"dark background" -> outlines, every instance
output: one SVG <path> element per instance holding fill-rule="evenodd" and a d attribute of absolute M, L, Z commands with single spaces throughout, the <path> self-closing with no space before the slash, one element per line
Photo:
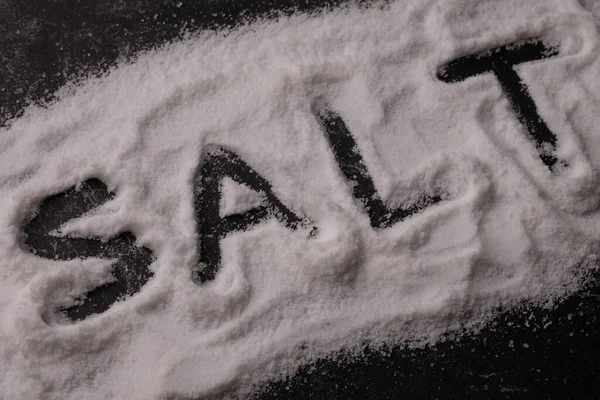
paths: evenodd
<path fill-rule="evenodd" d="M 550 310 L 524 305 L 519 309 L 501 310 L 491 324 L 475 335 L 465 335 L 458 339 L 450 339 L 425 349 L 411 350 L 401 347 L 389 349 L 385 355 L 365 347 L 362 355 L 351 358 L 342 353 L 301 367 L 296 374 L 284 380 L 270 382 L 252 397 L 259 399 L 293 398 L 336 399 L 394 399 L 399 398 L 466 399 L 595 399 L 600 398 L 599 357 L 600 274 L 589 275 L 586 286 Z M 313 0 L 207 0 L 203 1 L 131 0 L 0 0 L 0 125 L 21 114 L 26 104 L 48 102 L 62 85 L 69 80 L 105 70 L 120 60 L 128 59 L 139 52 L 178 38 L 184 30 L 194 31 L 234 26 L 252 18 L 338 7 L 343 1 Z M 362 1 L 359 6 L 368 7 L 370 2 Z"/>

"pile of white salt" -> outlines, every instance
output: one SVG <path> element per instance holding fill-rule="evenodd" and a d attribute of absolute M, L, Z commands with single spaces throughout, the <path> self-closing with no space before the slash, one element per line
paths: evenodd
<path fill-rule="evenodd" d="M 600 165 L 599 98 L 600 70 L 597 18 L 576 0 L 446 1 L 413 0 L 365 10 L 354 8 L 252 24 L 232 32 L 195 36 L 140 56 L 137 60 L 63 91 L 59 100 L 46 108 L 31 108 L 0 135 L 0 397 L 8 399 L 147 399 L 222 396 L 232 387 L 244 393 L 254 384 L 292 369 L 305 359 L 362 342 L 422 344 L 466 325 L 479 326 L 498 305 L 509 306 L 525 301 L 544 303 L 568 293 L 595 264 L 599 229 L 597 169 Z M 155 275 L 139 293 L 114 305 L 106 312 L 72 324 L 41 318 L 46 311 L 69 302 L 110 277 L 110 260 L 53 261 L 30 254 L 23 247 L 23 226 L 41 199 L 90 178 L 100 178 L 118 195 L 89 217 L 67 224 L 62 231 L 75 235 L 107 238 L 129 230 L 158 256 L 151 268 Z M 215 281 L 197 286 L 189 277 L 197 259 L 192 180 L 201 155 L 212 144 L 232 150 L 270 183 L 274 192 L 287 207 L 309 217 L 320 232 L 311 239 L 304 230 L 289 230 L 274 218 L 244 232 L 233 233 L 222 241 L 222 264 Z M 556 44 L 559 56 L 515 67 L 557 141 L 556 153 L 568 166 L 554 173 L 544 166 L 494 76 L 488 73 L 453 85 L 436 79 L 437 67 L 456 57 L 534 37 Z M 374 229 L 337 165 L 326 137 L 311 109 L 316 100 L 327 102 L 343 118 L 384 201 L 394 205 L 434 183 L 441 183 L 452 197 L 386 229 Z M 221 214 L 241 212 L 261 203 L 260 195 L 225 179 Z"/>

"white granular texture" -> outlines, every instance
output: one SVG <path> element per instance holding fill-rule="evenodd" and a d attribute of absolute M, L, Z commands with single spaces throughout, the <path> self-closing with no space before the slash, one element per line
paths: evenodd
<path fill-rule="evenodd" d="M 368 9 L 349 8 L 319 15 L 300 15 L 275 21 L 255 23 L 232 32 L 196 36 L 142 55 L 134 62 L 62 91 L 59 101 L 45 108 L 31 108 L 0 136 L 0 399 L 143 399 L 221 397 L 233 387 L 243 391 L 254 383 L 289 370 L 304 360 L 366 340 L 376 343 L 423 343 L 466 323 L 476 326 L 497 306 L 510 306 L 525 301 L 542 302 L 567 294 L 579 277 L 595 266 L 599 228 L 597 171 L 600 164 L 600 86 L 599 38 L 594 3 L 569 0 L 414 0 Z M 56 261 L 34 256 L 22 244 L 23 226 L 40 200 L 90 178 L 99 178 L 118 194 L 95 215 L 75 222 L 69 229 L 84 235 L 109 237 L 127 229 L 158 256 L 151 268 L 155 275 L 141 291 L 103 313 L 71 325 L 42 319 L 43 314 L 110 276 L 107 260 Z M 302 229 L 292 231 L 274 219 L 243 232 L 233 233 L 222 241 L 222 266 L 214 282 L 197 286 L 189 276 L 197 260 L 192 180 L 201 155 L 209 145 L 220 145 L 236 153 L 271 184 L 282 204 L 309 217 L 320 230 L 313 239 Z M 544 166 L 492 73 L 454 84 L 438 81 L 437 67 L 457 57 L 536 36 L 558 45 L 559 56 L 516 67 L 545 121 L 558 138 L 556 154 L 570 165 L 554 175 Z M 439 182 L 453 197 L 387 229 L 373 229 L 362 205 L 355 200 L 311 107 L 317 101 L 325 101 L 346 121 L 382 198 L 393 205 Z M 240 211 L 262 203 L 262 195 L 226 181 L 221 213 Z"/>

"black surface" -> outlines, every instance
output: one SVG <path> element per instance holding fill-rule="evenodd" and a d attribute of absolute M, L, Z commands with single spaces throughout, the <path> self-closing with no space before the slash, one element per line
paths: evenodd
<path fill-rule="evenodd" d="M 304 399 L 308 398 L 333 399 L 598 399 L 599 382 L 598 369 L 599 342 L 598 335 L 600 302 L 598 296 L 598 277 L 590 288 L 570 297 L 553 311 L 524 307 L 519 310 L 500 313 L 490 326 L 477 334 L 446 342 L 420 350 L 408 350 L 400 347 L 391 349 L 387 356 L 365 349 L 361 357 L 349 359 L 340 354 L 341 360 L 321 360 L 301 368 L 299 372 L 288 380 L 273 383 L 254 399 Z"/>
<path fill-rule="evenodd" d="M 599 343 L 600 280 L 593 274 L 584 289 L 564 300 L 559 306 L 549 310 L 524 305 L 520 310 L 500 311 L 490 326 L 478 334 L 419 350 L 408 350 L 401 347 L 391 349 L 386 355 L 372 351 L 366 346 L 363 356 L 351 359 L 340 353 L 336 361 L 320 360 L 302 368 L 291 378 L 265 386 L 254 398 L 375 398 L 384 399 L 407 398 L 508 398 L 599 399 L 600 380 L 597 375 L 600 360 Z M 294 3 L 303 9 L 333 4 L 329 2 L 260 2 L 243 1 L 185 2 L 179 7 L 177 3 L 157 0 L 125 2 L 100 1 L 96 3 L 60 0 L 52 1 L 14 1 L 0 3 L 1 30 L 0 35 L 0 54 L 2 58 L 0 104 L 4 122 L 8 117 L 19 114 L 28 98 L 36 102 L 48 99 L 65 80 L 87 71 L 96 71 L 112 64 L 117 58 L 131 56 L 138 51 L 177 37 L 183 25 L 196 29 L 234 24 L 249 16 L 284 9 Z"/>
<path fill-rule="evenodd" d="M 212 0 L 194 1 L 174 0 L 1 0 L 0 5 L 0 56 L 0 126 L 10 118 L 21 114 L 24 106 L 30 102 L 43 103 L 53 98 L 54 92 L 69 80 L 102 71 L 114 64 L 116 60 L 125 60 L 142 51 L 181 37 L 184 32 L 233 27 L 258 16 L 273 17 L 304 11 L 318 10 L 350 2 L 349 0 Z M 357 4 L 370 1 L 356 0 Z"/>

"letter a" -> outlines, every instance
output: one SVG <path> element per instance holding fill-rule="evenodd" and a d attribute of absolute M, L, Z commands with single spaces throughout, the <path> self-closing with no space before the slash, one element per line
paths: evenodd
<path fill-rule="evenodd" d="M 214 279 L 220 266 L 221 260 L 220 241 L 230 233 L 244 230 L 273 217 L 290 229 L 295 229 L 307 222 L 284 205 L 275 195 L 270 184 L 239 157 L 234 153 L 222 148 L 215 148 L 208 152 L 196 173 L 194 181 L 194 200 L 198 237 L 199 264 L 193 274 L 193 280 L 197 283 L 203 283 Z M 265 200 L 262 204 L 243 213 L 220 217 L 221 191 L 221 182 L 226 175 L 239 184 L 243 184 L 255 191 L 263 194 Z"/>

